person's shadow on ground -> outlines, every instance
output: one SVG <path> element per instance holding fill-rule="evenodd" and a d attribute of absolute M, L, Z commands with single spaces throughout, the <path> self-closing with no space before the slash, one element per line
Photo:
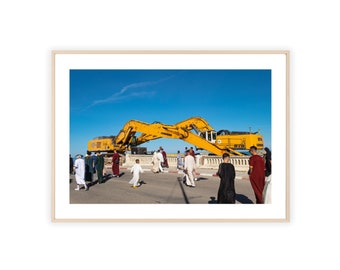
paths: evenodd
<path fill-rule="evenodd" d="M 253 201 L 251 200 L 246 196 L 242 194 L 236 194 L 235 199 L 237 201 L 241 203 L 242 204 L 253 204 Z"/>
<path fill-rule="evenodd" d="M 236 194 L 235 199 L 237 201 L 242 204 L 253 204 L 253 201 L 252 201 L 246 196 L 242 194 Z M 210 201 L 209 199 L 208 204 L 217 204 L 217 202 L 216 197 L 210 197 Z"/>

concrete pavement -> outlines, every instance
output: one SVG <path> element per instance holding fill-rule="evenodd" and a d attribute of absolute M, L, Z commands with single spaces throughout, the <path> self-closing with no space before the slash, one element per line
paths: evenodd
<path fill-rule="evenodd" d="M 217 195 L 220 179 L 215 175 L 216 171 L 207 169 L 197 169 L 197 176 L 196 187 L 192 188 L 185 185 L 182 180 L 183 176 L 183 172 L 174 168 L 165 168 L 164 173 L 153 174 L 150 167 L 143 166 L 144 172 L 140 177 L 146 184 L 141 185 L 138 189 L 133 189 L 129 183 L 132 177 L 129 168 L 124 167 L 120 167 L 121 177 L 117 178 L 112 178 L 110 174 L 105 177 L 105 183 L 99 184 L 95 181 L 89 184 L 89 192 L 82 189 L 79 192 L 74 190 L 76 184 L 73 176 L 70 185 L 70 204 L 113 204 L 117 203 L 124 204 L 131 204 L 135 203 L 146 204 L 203 204 L 216 203 Z M 236 192 L 236 203 L 255 203 L 254 193 L 252 189 L 247 175 L 243 172 L 236 172 L 235 186 Z M 94 174 L 94 180 L 98 179 Z M 111 171 L 106 172 L 111 174 Z"/>

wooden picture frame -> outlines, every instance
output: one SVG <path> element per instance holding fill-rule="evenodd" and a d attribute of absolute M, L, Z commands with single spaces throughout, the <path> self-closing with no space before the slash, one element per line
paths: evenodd
<path fill-rule="evenodd" d="M 127 51 L 81 51 L 52 51 L 52 218 L 52 222 L 289 222 L 289 192 L 289 77 L 290 53 L 286 50 L 243 51 L 231 50 L 201 50 Z M 270 70 L 271 78 L 271 143 L 273 150 L 272 204 L 240 204 L 236 205 L 222 204 L 152 204 L 114 204 L 98 203 L 78 204 L 70 203 L 69 180 L 69 167 L 67 163 L 70 152 L 70 70 L 148 70 L 160 70 Z"/>

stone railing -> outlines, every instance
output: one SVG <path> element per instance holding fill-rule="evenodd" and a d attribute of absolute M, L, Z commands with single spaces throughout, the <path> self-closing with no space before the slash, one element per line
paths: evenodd
<path fill-rule="evenodd" d="M 222 161 L 221 157 L 217 156 L 200 155 L 196 155 L 196 167 L 204 169 L 218 169 L 219 165 Z M 127 154 L 126 156 L 121 158 L 121 166 L 125 166 L 129 167 L 133 165 L 136 159 L 139 159 L 142 166 L 152 166 L 152 155 L 135 155 Z M 236 171 L 247 171 L 249 168 L 249 156 L 231 156 L 231 162 L 234 166 Z M 175 167 L 176 169 L 177 163 L 177 156 L 167 156 L 169 167 Z M 105 166 L 110 169 L 112 165 L 111 158 L 105 158 Z M 184 157 L 181 161 L 183 162 Z"/>
<path fill-rule="evenodd" d="M 217 156 L 201 156 L 200 167 L 203 168 L 217 169 L 219 165 L 222 161 L 222 158 Z M 248 171 L 249 167 L 249 156 L 232 156 L 231 158 L 231 162 L 234 166 L 236 171 Z"/>

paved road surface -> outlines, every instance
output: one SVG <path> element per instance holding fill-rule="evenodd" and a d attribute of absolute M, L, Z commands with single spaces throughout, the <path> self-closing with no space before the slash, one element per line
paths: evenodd
<path fill-rule="evenodd" d="M 216 203 L 218 187 L 220 179 L 213 175 L 216 171 L 206 170 L 198 170 L 198 180 L 195 188 L 187 187 L 181 180 L 183 176 L 181 172 L 177 173 L 176 169 L 172 168 L 163 173 L 155 174 L 148 169 L 141 175 L 141 179 L 147 183 L 134 190 L 129 183 L 132 177 L 132 175 L 127 168 L 120 169 L 121 177 L 117 178 L 111 178 L 109 174 L 105 183 L 97 184 L 95 180 L 91 185 L 88 192 L 83 189 L 79 191 L 75 191 L 76 184 L 73 175 L 70 185 L 70 203 L 75 204 L 101 204 L 113 204 L 117 203 L 124 204 L 136 203 L 145 204 L 201 204 Z M 250 204 L 255 202 L 254 194 L 247 176 L 242 172 L 237 172 L 235 182 L 236 194 L 236 203 Z M 95 174 L 94 179 L 98 179 Z"/>

